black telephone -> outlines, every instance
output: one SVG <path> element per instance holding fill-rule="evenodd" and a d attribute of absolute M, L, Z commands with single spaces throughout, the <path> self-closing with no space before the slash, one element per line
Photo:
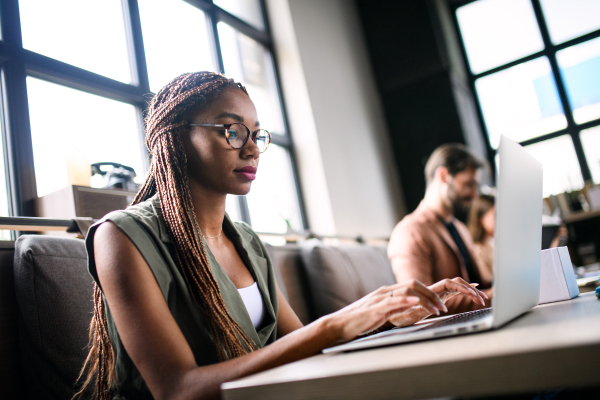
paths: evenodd
<path fill-rule="evenodd" d="M 112 189 L 120 189 L 134 192 L 138 190 L 138 185 L 133 180 L 136 176 L 135 170 L 131 167 L 121 164 L 113 162 L 99 162 L 91 165 L 92 171 L 92 175 L 98 174 L 103 176 L 104 184 L 103 188 Z M 102 168 L 107 166 L 113 167 L 106 171 Z"/>

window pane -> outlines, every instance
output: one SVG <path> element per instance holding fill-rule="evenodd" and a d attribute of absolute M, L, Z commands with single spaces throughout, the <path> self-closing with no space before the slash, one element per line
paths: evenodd
<path fill-rule="evenodd" d="M 265 153 L 261 154 L 256 180 L 252 183 L 252 188 L 247 198 L 253 230 L 260 232 L 285 233 L 291 230 L 297 232 L 303 231 L 304 227 L 302 222 L 293 172 L 291 166 L 291 161 L 287 149 L 271 144 Z"/>
<path fill-rule="evenodd" d="M 600 29 L 600 3 L 596 0 L 541 0 L 541 4 L 543 11 L 545 20 L 553 43 L 558 44 L 583 35 L 598 29 Z"/>
<path fill-rule="evenodd" d="M 241 215 L 239 205 L 239 201 L 238 196 L 232 195 L 227 195 L 226 200 L 226 211 L 230 218 L 234 221 L 241 221 Z"/>
<path fill-rule="evenodd" d="M 128 51 L 121 0 L 86 1 L 78 0 L 56 0 L 52 1 L 36 0 L 19 0 L 23 44 L 25 48 L 107 77 L 127 83 L 131 81 Z"/>
<path fill-rule="evenodd" d="M 591 172 L 594 183 L 600 184 L 600 127 L 595 127 L 590 129 L 585 130 L 580 133 L 580 137 L 588 166 Z"/>
<path fill-rule="evenodd" d="M 460 30 L 472 72 L 477 74 L 542 50 L 544 46 L 532 6 L 530 0 L 479 0 L 459 8 L 456 12 Z"/>
<path fill-rule="evenodd" d="M 181 0 L 156 1 L 152 0 L 138 0 L 146 59 L 151 90 L 155 93 L 173 78 L 183 73 L 205 70 L 215 70 L 213 52 L 209 43 L 206 16 L 202 11 Z"/>
<path fill-rule="evenodd" d="M 281 104 L 277 91 L 272 58 L 269 52 L 260 44 L 223 23 L 218 23 L 219 36 L 225 71 L 226 75 L 244 84 L 248 91 L 250 96 L 256 107 L 262 128 L 266 129 L 273 134 L 285 134 L 283 122 Z"/>
<path fill-rule="evenodd" d="M 27 84 L 35 169 L 38 197 L 68 186 L 67 167 L 67 160 L 78 156 L 89 163 L 104 162 L 116 162 L 133 167 L 138 175 L 136 181 L 141 182 L 146 171 L 140 131 L 135 108 L 131 105 L 111 100 L 33 78 L 27 77 Z"/>
<path fill-rule="evenodd" d="M 542 163 L 543 167 L 543 196 L 555 195 L 567 191 L 577 190 L 582 188 L 584 184 L 579 164 L 571 138 L 567 134 L 559 137 L 524 147 L 529 153 Z"/>
<path fill-rule="evenodd" d="M 214 4 L 250 24 L 260 29 L 264 29 L 264 24 L 259 0 L 213 0 Z"/>
<path fill-rule="evenodd" d="M 501 134 L 519 142 L 565 128 L 567 124 L 564 115 L 549 62 L 546 57 L 536 59 L 479 79 L 475 83 L 476 89 L 481 106 L 489 136 L 490 143 L 493 148 L 497 148 Z"/>
<path fill-rule="evenodd" d="M 557 59 L 566 88 L 570 104 L 573 111 L 573 116 L 576 123 L 581 123 L 595 119 L 600 118 L 600 37 L 565 49 L 561 51 L 557 52 Z"/>

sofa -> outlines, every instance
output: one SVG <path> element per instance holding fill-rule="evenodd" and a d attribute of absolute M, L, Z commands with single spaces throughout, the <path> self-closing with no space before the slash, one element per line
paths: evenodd
<path fill-rule="evenodd" d="M 74 384 L 87 353 L 88 330 L 93 310 L 92 298 L 93 288 L 92 280 L 86 271 L 87 261 L 83 239 L 32 235 L 23 235 L 15 242 L 0 242 L 0 399 L 69 399 L 74 392 Z M 330 245 L 317 240 L 310 240 L 302 243 L 279 246 L 266 245 L 274 264 L 275 276 L 284 295 L 303 323 L 307 324 L 323 315 L 336 311 L 382 285 L 394 283 L 394 278 L 384 247 L 362 244 Z"/>

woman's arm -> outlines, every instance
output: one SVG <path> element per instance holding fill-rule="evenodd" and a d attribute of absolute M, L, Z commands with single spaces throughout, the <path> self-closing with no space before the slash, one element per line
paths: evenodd
<path fill-rule="evenodd" d="M 268 369 L 313 355 L 337 342 L 349 340 L 362 333 L 376 329 L 394 315 L 418 303 L 433 312 L 443 309 L 443 305 L 434 293 L 416 282 L 383 287 L 341 310 L 302 327 L 287 302 L 283 301 L 280 310 L 283 338 L 264 348 L 238 358 L 209 366 L 197 367 L 193 354 L 176 322 L 172 316 L 160 289 L 149 267 L 137 249 L 124 233 L 114 223 L 108 222 L 99 226 L 94 238 L 96 268 L 101 285 L 123 344 L 156 399 L 218 398 L 220 391 L 220 384 L 253 373 Z"/>
<path fill-rule="evenodd" d="M 277 283 L 276 284 L 279 307 L 277 319 L 277 337 L 280 338 L 294 331 L 303 327 L 303 325 L 291 307 L 281 291 Z"/>

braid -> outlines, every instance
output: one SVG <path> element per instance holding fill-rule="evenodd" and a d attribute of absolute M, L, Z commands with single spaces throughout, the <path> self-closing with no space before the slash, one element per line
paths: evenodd
<path fill-rule="evenodd" d="M 222 361 L 240 356 L 257 348 L 256 344 L 230 314 L 226 307 L 218 285 L 211 271 L 204 243 L 199 239 L 200 229 L 196 222 L 196 216 L 190 191 L 187 170 L 187 162 L 180 135 L 186 128 L 187 122 L 180 119 L 207 102 L 214 93 L 225 87 L 236 87 L 248 93 L 243 86 L 219 74 L 208 72 L 182 74 L 173 80 L 156 94 L 149 105 L 146 121 L 146 143 L 153 156 L 147 178 L 131 204 L 137 204 L 158 193 L 160 201 L 160 213 L 165 222 L 174 246 L 174 257 L 195 303 L 205 316 L 215 344 L 218 359 Z M 88 375 L 76 397 L 80 397 L 96 373 L 96 397 L 101 400 L 111 399 L 110 389 L 115 382 L 114 368 L 115 360 L 114 350 L 109 338 L 105 307 L 100 289 L 96 286 L 94 292 L 94 315 L 90 327 L 90 351 L 81 374 L 88 368 Z"/>

